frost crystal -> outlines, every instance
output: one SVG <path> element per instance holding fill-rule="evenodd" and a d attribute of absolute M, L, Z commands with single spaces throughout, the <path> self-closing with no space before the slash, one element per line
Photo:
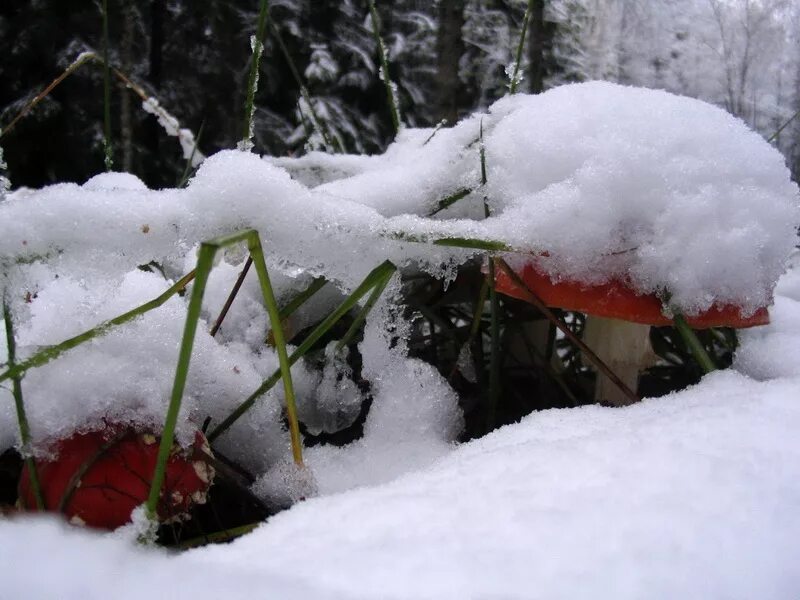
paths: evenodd
<path fill-rule="evenodd" d="M 72 63 L 68 66 L 66 70 L 70 70 L 76 67 L 81 65 L 85 61 L 97 58 L 96 52 L 91 51 L 83 51 L 78 55 Z"/>
<path fill-rule="evenodd" d="M 302 122 L 310 125 L 312 130 L 305 144 L 305 148 L 307 152 L 312 152 L 318 150 L 324 150 L 326 146 L 324 135 L 322 133 L 322 127 L 317 118 L 318 116 L 303 96 L 302 94 L 298 100 L 298 114 Z"/>
<path fill-rule="evenodd" d="M 158 530 L 158 520 L 148 517 L 145 505 L 140 505 L 131 512 L 131 522 L 126 525 L 115 530 L 112 535 L 115 538 L 123 540 L 128 543 L 135 544 L 142 544 L 148 546 L 154 546 L 156 542 Z"/>
<path fill-rule="evenodd" d="M 237 142 L 237 150 L 243 152 L 251 152 L 254 147 L 253 141 L 252 143 L 253 129 L 252 120 L 251 120 L 249 129 L 250 135 L 248 139 Z"/>
<path fill-rule="evenodd" d="M 2 147 L 0 145 L 0 201 L 5 197 L 5 193 L 10 189 L 11 184 L 9 178 L 4 174 L 7 168 L 7 164 L 4 160 Z"/>
<path fill-rule="evenodd" d="M 339 66 L 330 52 L 326 44 L 312 44 L 312 53 L 307 67 L 304 74 L 307 81 L 318 81 L 322 82 L 335 80 L 339 73 Z"/>
<path fill-rule="evenodd" d="M 524 80 L 524 75 L 522 71 L 519 67 L 518 61 L 514 61 L 505 67 L 505 73 L 508 78 L 507 88 L 511 89 L 514 88 L 514 89 L 518 88 L 520 83 Z"/>
<path fill-rule="evenodd" d="M 249 82 L 248 99 L 248 103 L 246 107 L 247 131 L 246 138 L 237 143 L 237 150 L 245 152 L 251 152 L 254 146 L 252 141 L 254 136 L 254 119 L 255 107 L 253 99 L 258 88 L 258 84 L 260 75 L 259 70 L 259 65 L 264 46 L 255 35 L 251 35 L 250 40 L 250 45 L 253 56 L 253 69 L 251 72 L 251 81 Z"/>
<path fill-rule="evenodd" d="M 185 128 L 181 128 L 178 120 L 161 106 L 158 100 L 154 97 L 150 97 L 142 103 L 143 110 L 157 117 L 158 122 L 167 134 L 168 136 L 177 137 L 183 152 L 183 158 L 187 160 L 191 159 L 192 167 L 197 167 L 205 160 L 205 156 L 201 153 L 197 147 L 195 137 L 192 131 Z"/>
<path fill-rule="evenodd" d="M 336 342 L 330 342 L 325 351 L 322 377 L 312 397 L 301 400 L 298 407 L 299 415 L 309 432 L 315 435 L 322 433 L 334 433 L 351 426 L 360 413 L 363 398 L 361 392 L 352 379 L 352 371 L 347 362 L 347 349 L 336 350 Z"/>

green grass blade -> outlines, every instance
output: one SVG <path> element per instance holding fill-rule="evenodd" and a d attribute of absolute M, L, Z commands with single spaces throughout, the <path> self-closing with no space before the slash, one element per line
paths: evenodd
<path fill-rule="evenodd" d="M 490 240 L 483 240 L 475 238 L 450 237 L 446 238 L 439 238 L 432 241 L 432 245 L 491 251 L 496 252 L 513 252 L 516 250 L 502 242 Z"/>
<path fill-rule="evenodd" d="M 694 331 L 688 324 L 683 315 L 677 312 L 673 311 L 673 323 L 695 359 L 706 374 L 713 372 L 718 368 L 705 349 Z"/>
<path fill-rule="evenodd" d="M 436 135 L 441 129 L 447 125 L 447 119 L 443 119 L 437 123 L 429 137 L 423 142 L 423 146 L 427 145 Z"/>
<path fill-rule="evenodd" d="M 192 166 L 200 141 L 204 129 L 205 121 L 202 121 L 190 155 L 186 161 L 186 165 L 176 187 L 181 188 L 185 187 L 192 172 Z"/>
<path fill-rule="evenodd" d="M 491 338 L 489 390 L 486 426 L 488 432 L 494 428 L 501 390 L 500 371 L 500 330 L 499 317 L 500 309 L 499 300 L 495 286 L 495 265 L 488 255 L 488 271 L 487 276 L 489 292 L 490 312 L 490 334 Z M 483 141 L 483 123 L 481 119 L 480 130 L 479 154 L 481 173 L 481 186 L 485 188 L 487 181 L 487 175 L 485 149 Z M 491 216 L 487 195 L 483 196 L 484 214 L 487 219 Z"/>
<path fill-rule="evenodd" d="M 170 401 L 162 433 L 156 465 L 152 477 L 150 491 L 146 504 L 146 512 L 150 519 L 157 520 L 157 506 L 166 471 L 166 464 L 170 454 L 174 440 L 174 432 L 187 378 L 192 349 L 202 307 L 202 300 L 215 255 L 218 248 L 204 242 L 201 246 L 197 263 L 196 274 L 188 309 Z"/>
<path fill-rule="evenodd" d="M 357 304 L 358 300 L 383 281 L 389 271 L 393 272 L 396 268 L 391 262 L 386 261 L 368 274 L 364 280 L 325 320 L 320 323 L 296 349 L 289 358 L 289 364 L 292 365 L 305 355 L 311 347 Z M 252 407 L 257 400 L 277 383 L 281 376 L 280 370 L 277 370 L 265 381 L 207 436 L 210 441 L 214 440 L 227 430 L 244 414 Z"/>
<path fill-rule="evenodd" d="M 427 216 L 433 216 L 451 206 L 460 200 L 468 196 L 474 190 L 470 188 L 463 188 L 437 202 L 437 207 Z"/>
<path fill-rule="evenodd" d="M 202 307 L 202 300 L 216 253 L 224 247 L 246 241 L 257 272 L 274 333 L 280 365 L 279 372 L 283 377 L 290 419 L 293 453 L 298 464 L 302 464 L 302 457 L 290 369 L 291 364 L 288 359 L 279 316 L 279 312 L 269 278 L 258 233 L 253 228 L 213 239 L 201 244 L 195 274 L 195 280 L 188 308 L 172 392 L 160 443 L 158 456 L 152 479 L 150 491 L 146 505 L 146 512 L 151 519 L 156 519 L 158 502 L 166 471 L 166 466 L 174 439 L 174 433 L 190 364 L 192 350 Z"/>
<path fill-rule="evenodd" d="M 264 301 L 269 315 L 276 351 L 278 355 L 284 388 L 294 462 L 299 466 L 303 466 L 302 447 L 294 391 L 285 339 L 283 332 L 280 314 L 268 273 L 261 244 L 258 235 L 254 234 L 248 242 L 249 249 L 259 280 Z"/>
<path fill-rule="evenodd" d="M 387 53 L 380 31 L 380 20 L 375 5 L 374 0 L 369 0 L 369 9 L 372 22 L 372 30 L 379 56 L 381 77 L 384 84 L 395 134 L 400 130 L 401 123 L 398 105 L 394 87 L 389 74 L 389 69 Z"/>
<path fill-rule="evenodd" d="M 348 330 L 336 346 L 336 351 L 340 350 L 351 342 L 357 332 L 366 319 L 388 284 L 397 269 L 394 268 L 386 271 L 384 278 L 375 285 L 371 294 L 351 325 Z"/>
<path fill-rule="evenodd" d="M 533 0 L 528 0 L 527 8 L 524 14 L 520 36 L 516 52 L 515 61 L 509 85 L 509 94 L 515 94 L 520 80 L 519 71 L 520 71 L 522 55 L 528 27 L 533 7 Z"/>
<path fill-rule="evenodd" d="M 30 429 L 25 409 L 20 376 L 12 377 L 12 391 L 15 403 L 15 407 L 22 446 L 22 450 L 37 508 L 41 511 L 45 509 L 39 478 L 35 462 L 32 457 L 25 455 L 29 452 L 30 434 Z M 5 323 L 9 366 L 13 368 L 16 358 L 16 347 L 12 316 L 7 300 L 3 297 L 3 316 Z"/>
<path fill-rule="evenodd" d="M 400 230 L 386 231 L 379 233 L 383 237 L 400 241 L 407 242 L 479 250 L 484 250 L 492 252 L 511 252 L 515 253 L 535 255 L 536 253 L 530 250 L 515 248 L 504 242 L 488 239 L 460 237 L 436 237 L 429 234 L 420 233 L 416 233 Z"/>
<path fill-rule="evenodd" d="M 285 306 L 280 310 L 280 317 L 282 321 L 286 319 L 290 316 L 301 306 L 325 286 L 327 282 L 325 278 L 319 277 L 314 279 L 310 285 L 304 290 L 298 294 Z"/>
<path fill-rule="evenodd" d="M 227 542 L 251 532 L 264 523 L 262 521 L 248 524 L 203 535 L 180 542 L 177 546 L 179 549 L 184 550 L 215 543 Z"/>
<path fill-rule="evenodd" d="M 105 334 L 119 326 L 163 305 L 170 297 L 183 290 L 196 275 L 193 270 L 182 278 L 158 297 L 136 308 L 56 345 L 48 347 L 38 352 L 29 358 L 15 365 L 10 365 L 6 371 L 0 374 L 0 382 L 18 377 L 25 373 L 28 369 L 41 366 L 57 358 L 66 352 L 82 344 Z"/>
<path fill-rule="evenodd" d="M 260 63 L 264 47 L 263 43 L 268 15 L 268 0 L 261 0 L 257 27 L 257 31 L 252 44 L 252 59 L 250 72 L 248 80 L 245 106 L 243 135 L 240 147 L 247 151 L 252 150 L 254 103 L 254 100 L 258 82 Z"/>
<path fill-rule="evenodd" d="M 462 348 L 470 349 L 475 341 L 479 333 L 485 304 L 487 300 L 489 291 L 489 278 L 484 276 L 475 305 L 468 335 L 466 341 L 462 344 Z M 447 379 L 451 380 L 459 369 L 458 362 L 453 367 Z"/>
<path fill-rule="evenodd" d="M 312 123 L 311 127 L 319 132 L 328 148 L 332 148 L 334 152 L 343 153 L 344 150 L 338 137 L 332 135 L 327 127 L 326 123 L 320 118 L 311 100 L 310 94 L 282 37 L 277 27 L 271 18 L 269 21 L 270 30 L 275 38 L 284 57 L 290 69 L 290 71 L 311 114 Z M 305 120 L 301 113 L 301 118 L 305 127 Z"/>
<path fill-rule="evenodd" d="M 800 116 L 800 110 L 798 110 L 777 129 L 767 140 L 770 143 L 774 142 L 783 131 L 787 127 L 796 119 Z"/>

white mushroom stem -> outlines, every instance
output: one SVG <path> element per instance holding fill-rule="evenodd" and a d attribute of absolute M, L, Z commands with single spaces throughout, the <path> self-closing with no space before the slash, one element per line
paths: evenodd
<path fill-rule="evenodd" d="M 586 343 L 609 368 L 616 375 L 635 393 L 637 389 L 640 372 L 655 363 L 657 357 L 652 349 L 649 339 L 650 326 L 619 320 L 588 315 L 583 338 Z M 618 386 L 602 373 L 598 371 L 595 392 L 595 400 L 600 403 L 620 406 L 630 404 L 630 399 Z"/>

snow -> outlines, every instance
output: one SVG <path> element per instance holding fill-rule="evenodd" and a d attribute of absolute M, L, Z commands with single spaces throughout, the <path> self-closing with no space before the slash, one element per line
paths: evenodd
<path fill-rule="evenodd" d="M 312 43 L 311 48 L 312 52 L 307 66 L 304 72 L 304 77 L 306 81 L 313 82 L 324 82 L 335 81 L 339 75 L 339 66 L 334 58 L 331 54 L 327 44 L 321 43 Z"/>
<path fill-rule="evenodd" d="M 147 190 L 147 186 L 138 178 L 132 174 L 121 172 L 105 172 L 97 175 L 88 180 L 83 186 L 84 189 L 94 191 L 111 191 L 116 190 L 139 191 L 143 191 Z"/>
<path fill-rule="evenodd" d="M 790 262 L 792 269 L 782 277 L 776 289 L 775 305 L 770 308 L 771 323 L 767 326 L 740 332 L 741 348 L 737 351 L 734 365 L 736 369 L 755 379 L 764 381 L 784 377 L 800 376 L 800 366 L 794 358 L 800 356 L 800 252 L 795 252 Z"/>
<path fill-rule="evenodd" d="M 321 376 L 311 395 L 303 397 L 298 404 L 298 416 L 312 435 L 318 435 L 322 432 L 335 433 L 353 424 L 360 413 L 364 397 L 352 378 L 352 370 L 347 363 L 348 349 L 336 350 L 337 342 L 330 342 L 326 348 Z"/>
<path fill-rule="evenodd" d="M 4 199 L 7 192 L 10 189 L 11 185 L 10 181 L 6 175 L 7 165 L 4 159 L 3 154 L 3 149 L 0 145 L 0 202 Z"/>
<path fill-rule="evenodd" d="M 199 151 L 195 137 L 192 131 L 186 128 L 181 128 L 178 119 L 164 109 L 156 98 L 152 97 L 148 97 L 142 104 L 142 108 L 145 112 L 155 115 L 159 124 L 169 136 L 178 138 L 183 154 L 185 160 L 191 160 L 191 166 L 196 167 L 203 162 L 205 156 Z"/>
<path fill-rule="evenodd" d="M 461 448 L 431 468 L 380 487 L 309 501 L 273 518 L 259 530 L 230 547 L 202 550 L 184 560 L 283 568 L 304 580 L 322 582 L 345 597 L 426 598 L 569 598 L 592 597 L 639 598 L 792 598 L 800 589 L 794 558 L 800 549 L 800 522 L 796 510 L 800 486 L 794 474 L 800 453 L 795 434 L 800 412 L 794 401 L 798 382 L 762 385 L 732 372 L 709 377 L 701 387 L 617 412 L 596 407 L 540 413 Z"/>
<path fill-rule="evenodd" d="M 624 276 L 640 291 L 669 291 L 673 305 L 690 314 L 714 303 L 737 303 L 747 312 L 770 302 L 773 286 L 794 243 L 799 199 L 780 154 L 733 117 L 705 103 L 660 92 L 595 83 L 565 86 L 538 96 L 519 95 L 499 101 L 484 115 L 475 115 L 448 129 L 404 129 L 385 155 L 367 157 L 311 155 L 303 158 L 263 160 L 252 154 L 226 150 L 206 160 L 186 189 L 149 190 L 131 174 L 105 173 L 87 182 L 12 192 L 0 206 L 0 263 L 17 325 L 20 359 L 154 298 L 195 265 L 198 242 L 250 226 L 259 230 L 279 297 L 285 302 L 319 275 L 330 281 L 325 292 L 293 317 L 290 327 L 301 328 L 318 320 L 383 260 L 447 280 L 478 251 L 406 241 L 456 237 L 496 240 L 537 254 L 540 267 L 554 276 L 593 282 Z M 157 429 L 164 415 L 186 308 L 185 299 L 174 297 L 164 306 L 26 376 L 24 384 L 35 450 L 45 453 L 49 442 L 73 429 L 89 428 L 103 415 Z M 371 382 L 375 398 L 362 440 L 346 448 L 310 451 L 309 461 L 319 461 L 318 485 L 321 493 L 381 482 L 426 465 L 448 452 L 463 423 L 454 392 L 434 370 L 406 357 L 405 345 L 380 332 L 392 330 L 402 339 L 408 325 L 391 308 L 386 294 L 381 309 L 372 313 L 363 349 L 365 377 Z M 242 266 L 243 251 L 228 249 L 210 279 L 178 435 L 187 437 L 210 415 L 217 424 L 272 373 L 277 363 L 273 350 L 263 345 L 268 326 L 255 276 L 247 281 L 217 340 L 207 334 Z M 288 456 L 287 437 L 279 421 L 282 393 L 277 385 L 221 441 L 221 449 L 262 477 Z M 329 381 L 311 366 L 300 363 L 293 370 L 302 413 L 335 420 L 342 404 L 358 399 L 331 396 Z M 9 402 L 0 417 L 0 444 L 13 445 L 18 434 Z M 464 188 L 476 191 L 434 217 L 429 216 L 442 198 Z M 483 126 L 489 185 L 479 190 L 478 147 Z M 769 376 L 775 365 L 757 365 L 759 352 L 739 361 L 756 376 Z M 483 221 L 483 195 L 488 196 L 494 216 Z M 413 441 L 414 451 L 397 447 L 399 437 Z M 420 384 L 410 395 L 405 384 L 410 379 Z M 776 319 L 783 319 L 783 300 L 776 308 Z M 151 274 L 138 269 L 154 263 Z"/>
<path fill-rule="evenodd" d="M 770 303 L 773 286 L 793 245 L 800 214 L 797 193 L 781 154 L 730 114 L 702 102 L 661 92 L 596 82 L 557 88 L 539 96 L 516 95 L 496 102 L 486 115 L 475 115 L 452 128 L 441 130 L 425 145 L 432 130 L 405 130 L 383 156 L 355 158 L 314 154 L 298 159 L 270 159 L 319 191 L 371 206 L 386 216 L 433 213 L 438 201 L 462 189 L 476 189 L 480 177 L 476 141 L 483 124 L 488 174 L 487 194 L 495 216 L 474 230 L 473 236 L 505 241 L 511 246 L 548 254 L 538 259 L 539 267 L 556 279 L 564 278 L 599 284 L 615 277 L 628 280 L 640 293 L 668 293 L 672 304 L 688 315 L 704 311 L 714 303 L 739 305 L 746 314 Z M 440 216 L 482 219 L 482 193 L 472 193 Z"/>
<path fill-rule="evenodd" d="M 54 575 L 45 579 L 23 566 L 2 577 L 11 597 L 106 597 L 109 583 L 122 598 L 182 586 L 173 597 L 249 596 L 268 588 L 281 597 L 569 597 L 670 598 L 674 597 L 783 598 L 800 593 L 800 578 L 793 561 L 800 550 L 800 481 L 797 477 L 800 375 L 800 270 L 794 269 L 778 286 L 771 326 L 742 333 L 733 371 L 714 373 L 692 389 L 623 409 L 586 408 L 538 413 L 475 442 L 454 446 L 464 422 L 455 392 L 433 367 L 407 356 L 408 323 L 400 310 L 398 274 L 367 318 L 360 354 L 373 399 L 362 438 L 345 447 L 319 446 L 306 450 L 308 471 L 294 470 L 281 418 L 282 386 L 273 387 L 216 445 L 257 477 L 255 492 L 288 504 L 317 493 L 230 546 L 196 550 L 178 556 L 136 548 L 125 534 L 97 536 L 33 518 L 0 521 L 0 564 L 33 565 L 45 552 Z M 446 236 L 501 241 L 528 254 L 509 254 L 509 261 L 534 260 L 552 276 L 595 283 L 622 276 L 641 292 L 669 292 L 672 304 L 690 315 L 715 303 L 735 303 L 747 312 L 770 303 L 777 278 L 796 242 L 798 194 L 779 153 L 736 119 L 702 102 L 652 91 L 592 82 L 559 88 L 538 96 L 514 95 L 448 129 L 404 130 L 385 154 L 369 157 L 310 155 L 299 159 L 262 159 L 252 154 L 227 150 L 205 160 L 186 189 L 149 190 L 134 176 L 108 172 L 85 183 L 10 192 L 0 204 L 0 289 L 10 300 L 21 359 L 155 298 L 195 265 L 199 242 L 249 227 L 259 230 L 277 295 L 284 302 L 322 275 L 329 281 L 314 301 L 291 317 L 290 330 L 318 321 L 383 260 L 447 280 L 479 251 L 424 243 Z M 174 296 L 162 306 L 26 374 L 22 382 L 35 453 L 46 453 L 50 441 L 108 418 L 157 429 L 164 418 L 186 314 L 186 297 Z M 217 338 L 207 333 L 244 263 L 242 247 L 224 251 L 209 281 L 177 433 L 186 440 L 208 415 L 217 424 L 278 367 L 274 351 L 263 343 L 269 328 L 256 279 L 250 275 Z M 301 411 L 321 430 L 352 413 L 358 391 L 340 357 L 329 349 L 322 369 L 300 361 L 292 370 Z M 13 402 L 6 386 L 0 387 L 0 449 L 19 444 Z M 488 186 L 478 190 L 480 127 L 487 156 Z M 474 192 L 432 217 L 441 199 L 464 188 Z M 483 219 L 483 196 L 491 201 L 492 217 Z"/>
<path fill-rule="evenodd" d="M 597 82 L 557 88 L 539 96 L 519 95 L 496 102 L 487 115 L 476 115 L 438 133 L 426 144 L 431 130 L 408 130 L 383 156 L 363 158 L 298 159 L 299 168 L 339 166 L 346 177 L 312 188 L 288 179 L 285 172 L 235 152 L 221 152 L 200 171 L 187 191 L 167 190 L 131 195 L 128 202 L 61 184 L 4 206 L 0 228 L 0 255 L 23 260 L 50 252 L 78 251 L 88 237 L 102 232 L 106 240 L 92 239 L 91 248 L 128 251 L 131 256 L 175 254 L 175 244 L 194 244 L 206 237 L 248 224 L 260 230 L 272 257 L 352 285 L 384 257 L 401 264 L 412 261 L 442 275 L 475 252 L 415 247 L 385 239 L 397 234 L 431 238 L 447 236 L 492 239 L 548 256 L 539 258 L 540 267 L 555 277 L 598 283 L 613 277 L 629 278 L 639 292 L 668 292 L 674 305 L 688 315 L 707 309 L 713 302 L 737 304 L 747 313 L 770 302 L 773 285 L 794 242 L 794 226 L 800 219 L 797 191 L 780 154 L 734 117 L 703 102 L 660 92 Z M 480 177 L 476 143 L 482 119 L 484 125 L 489 184 L 486 190 L 496 216 L 481 223 L 483 193 L 473 193 L 438 216 L 468 218 L 425 219 L 441 199 L 463 188 L 476 188 Z M 152 233 L 144 246 L 139 228 L 148 223 Z M 42 239 L 29 239 L 35 231 L 48 233 Z M 274 162 L 288 168 L 290 158 Z"/>
<path fill-rule="evenodd" d="M 785 599 L 800 594 L 800 577 L 795 560 L 800 552 L 800 478 L 796 477 L 800 451 L 796 433 L 800 424 L 800 367 L 795 360 L 792 371 L 763 382 L 733 371 L 715 373 L 688 390 L 621 409 L 590 407 L 543 411 L 449 452 L 434 464 L 388 483 L 308 500 L 274 517 L 252 533 L 228 545 L 196 549 L 179 555 L 140 548 L 122 534 L 92 534 L 37 517 L 0 520 L 0 564 L 16 565 L 4 573 L 4 590 L 12 597 L 40 598 L 59 597 L 105 598 L 111 585 L 117 598 L 136 598 L 152 588 L 173 598 L 212 599 L 224 589 L 228 598 L 246 598 L 265 593 L 282 597 L 359 598 L 676 598 Z M 770 339 L 783 334 L 778 318 L 763 335 Z M 48 577 L 39 577 L 41 556 L 48 556 Z M 793 272 L 784 287 L 795 285 L 799 274 Z M 751 338 L 744 337 L 742 351 L 750 352 Z"/>

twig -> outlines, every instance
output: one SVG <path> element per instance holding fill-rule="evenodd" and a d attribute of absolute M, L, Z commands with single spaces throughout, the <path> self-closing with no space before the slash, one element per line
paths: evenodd
<path fill-rule="evenodd" d="M 796 112 L 777 129 L 767 140 L 770 144 L 778 138 L 778 137 L 787 126 L 791 124 L 794 120 L 800 116 L 800 110 Z"/>
<path fill-rule="evenodd" d="M 344 150 L 338 137 L 332 135 L 329 131 L 326 124 L 319 116 L 311 100 L 310 94 L 279 31 L 273 20 L 270 17 L 269 22 L 270 31 L 275 38 L 284 57 L 290 69 L 290 71 L 311 114 L 312 128 L 317 129 L 320 133 L 326 146 L 333 149 L 336 153 L 343 153 Z M 301 118 L 305 125 L 305 120 L 301 112 Z"/>
<path fill-rule="evenodd" d="M 525 300 L 536 307 L 549 320 L 574 344 L 575 344 L 592 363 L 621 390 L 631 403 L 635 403 L 639 401 L 638 397 L 576 334 L 560 319 L 556 316 L 503 259 L 497 257 L 496 262 L 499 267 L 514 283 Z"/>
<path fill-rule="evenodd" d="M 10 123 L 0 131 L 0 137 L 7 135 L 21 119 L 25 117 L 34 107 L 46 97 L 63 81 L 83 64 L 90 60 L 95 60 L 99 58 L 94 52 L 86 52 L 82 54 L 57 77 L 52 81 L 28 103 L 24 107 Z"/>
<path fill-rule="evenodd" d="M 243 268 L 238 277 L 221 311 L 209 333 L 213 337 L 215 336 L 222 324 L 234 300 L 238 293 L 249 270 L 253 262 L 252 257 L 248 256 Z"/>

